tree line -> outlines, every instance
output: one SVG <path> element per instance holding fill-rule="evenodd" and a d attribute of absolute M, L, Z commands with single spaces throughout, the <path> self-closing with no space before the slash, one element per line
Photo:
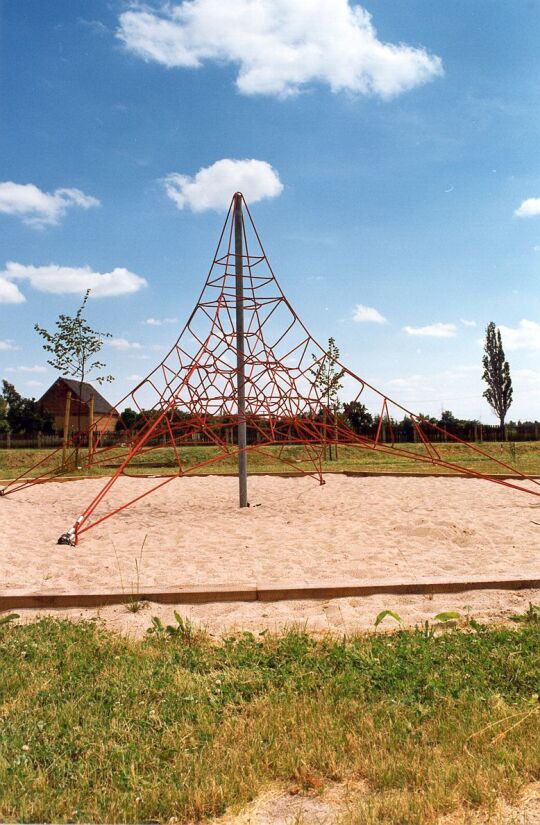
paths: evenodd
<path fill-rule="evenodd" d="M 34 398 L 23 397 L 10 382 L 2 380 L 2 393 L 0 397 L 0 433 L 11 433 L 15 435 L 35 435 L 39 433 L 49 435 L 54 433 L 54 416 L 43 408 Z"/>

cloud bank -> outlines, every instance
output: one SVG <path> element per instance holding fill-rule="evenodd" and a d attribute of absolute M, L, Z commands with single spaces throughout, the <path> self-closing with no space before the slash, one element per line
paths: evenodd
<path fill-rule="evenodd" d="M 7 339 L 5 340 L 0 340 L 0 351 L 12 351 L 21 349 L 15 343 L 12 339 Z"/>
<path fill-rule="evenodd" d="M 47 368 L 38 364 L 33 366 L 27 366 L 9 367 L 5 369 L 5 372 L 14 373 L 20 372 L 27 373 L 47 373 Z"/>
<path fill-rule="evenodd" d="M 137 342 L 131 342 L 124 338 L 120 337 L 115 337 L 108 339 L 104 342 L 109 346 L 121 351 L 130 350 L 137 349 L 137 350 L 142 348 L 141 344 Z"/>
<path fill-rule="evenodd" d="M 403 329 L 407 334 L 414 336 L 432 337 L 441 338 L 448 338 L 456 336 L 456 325 L 452 323 L 444 323 L 438 322 L 433 324 L 420 327 L 405 326 Z"/>
<path fill-rule="evenodd" d="M 0 303 L 3 294 L 7 295 L 7 301 L 4 297 L 4 302 L 17 303 L 26 300 L 14 281 L 26 281 L 35 289 L 41 292 L 56 294 L 81 294 L 91 288 L 90 298 L 109 297 L 132 293 L 147 285 L 146 280 L 124 268 L 116 268 L 110 272 L 102 273 L 93 271 L 90 267 L 67 267 L 54 264 L 43 266 L 26 265 L 15 262 L 8 262 L 5 269 L 0 272 Z"/>
<path fill-rule="evenodd" d="M 158 11 L 136 6 L 120 15 L 117 35 L 131 53 L 170 68 L 199 68 L 206 62 L 236 65 L 238 69 L 236 84 L 239 91 L 246 95 L 290 96 L 308 85 L 325 84 L 334 92 L 346 91 L 390 98 L 433 79 L 443 73 L 441 59 L 422 48 L 382 42 L 378 37 L 369 13 L 360 6 L 345 0 L 232 0 L 186 0 L 176 5 L 167 3 Z"/>
<path fill-rule="evenodd" d="M 276 197 L 284 190 L 278 174 L 268 162 L 252 159 L 239 160 L 231 159 L 221 159 L 210 166 L 200 169 L 194 177 L 172 172 L 162 180 L 167 194 L 179 209 L 189 208 L 194 212 L 200 212 L 211 209 L 220 211 L 228 208 L 234 192 L 241 191 L 249 203 L 255 203 L 263 199 Z"/>
<path fill-rule="evenodd" d="M 173 324 L 178 322 L 178 318 L 169 317 L 158 319 L 151 317 L 149 317 L 142 322 L 143 324 L 151 326 L 160 326 L 168 324 Z"/>
<path fill-rule="evenodd" d="M 526 319 L 522 319 L 515 328 L 499 325 L 504 347 L 507 351 L 524 350 L 535 351 L 540 350 L 540 324 Z"/>
<path fill-rule="evenodd" d="M 97 206 L 101 203 L 97 198 L 87 195 L 79 189 L 71 188 L 62 188 L 49 193 L 43 191 L 33 184 L 18 184 L 11 181 L 0 182 L 0 213 L 11 215 L 18 217 L 26 224 L 40 228 L 50 225 L 58 224 L 69 208 L 76 206 L 86 209 Z"/>

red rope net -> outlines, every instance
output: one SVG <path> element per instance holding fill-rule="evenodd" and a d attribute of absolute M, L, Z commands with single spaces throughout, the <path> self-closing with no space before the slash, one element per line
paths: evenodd
<path fill-rule="evenodd" d="M 323 462 L 329 445 L 372 451 L 438 467 L 445 471 L 484 479 L 540 497 L 540 483 L 478 447 L 444 431 L 441 427 L 407 410 L 328 355 L 307 330 L 285 296 L 271 268 L 250 213 L 242 197 L 243 280 L 245 394 L 248 456 L 256 452 L 296 473 L 311 476 L 323 484 Z M 121 417 L 112 436 L 107 418 L 96 419 L 83 462 L 73 443 L 66 465 L 77 455 L 80 468 L 112 468 L 112 474 L 66 535 L 73 544 L 88 530 L 175 479 L 238 456 L 236 433 L 238 425 L 236 306 L 235 202 L 233 198 L 209 273 L 195 307 L 173 347 L 157 367 L 116 405 L 118 409 L 128 407 L 137 412 L 137 426 L 129 428 Z M 330 404 L 322 381 L 317 379 L 331 365 L 340 375 L 350 397 L 378 414 L 378 423 L 369 435 L 353 430 Z M 141 467 L 152 465 L 152 455 L 165 449 L 170 471 L 144 492 L 111 509 L 103 506 L 108 494 L 121 475 L 140 475 Z M 35 465 L 25 476 L 12 480 L 2 491 L 3 496 L 58 477 L 67 470 L 58 450 Z M 393 424 L 398 416 L 408 418 L 416 444 L 398 443 Z M 213 446 L 200 461 L 183 461 L 183 448 L 195 442 Z M 461 446 L 459 459 L 450 461 L 437 444 L 441 439 Z"/>

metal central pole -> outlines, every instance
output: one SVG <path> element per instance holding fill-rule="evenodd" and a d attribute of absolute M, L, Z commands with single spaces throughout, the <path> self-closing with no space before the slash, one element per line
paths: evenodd
<path fill-rule="evenodd" d="M 234 197 L 235 245 L 235 276 L 236 298 L 236 338 L 237 360 L 237 394 L 238 416 L 238 464 L 239 486 L 239 507 L 248 507 L 247 491 L 246 417 L 245 404 L 245 352 L 243 266 L 243 232 L 242 193 L 236 193 Z"/>

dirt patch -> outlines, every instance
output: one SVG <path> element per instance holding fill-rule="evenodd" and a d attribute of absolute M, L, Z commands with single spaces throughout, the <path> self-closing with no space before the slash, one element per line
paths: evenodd
<path fill-rule="evenodd" d="M 212 821 L 212 825 L 337 825 L 338 821 L 349 809 L 353 801 L 365 788 L 359 783 L 336 783 L 325 787 L 319 792 L 299 793 L 277 789 L 270 790 L 261 795 L 241 812 L 231 812 L 220 818 Z"/>
<path fill-rule="evenodd" d="M 346 823 L 350 814 L 354 814 L 355 802 L 361 796 L 366 797 L 367 789 L 363 783 L 337 783 L 326 787 L 319 792 L 301 793 L 292 793 L 283 789 L 271 789 L 260 796 L 240 812 L 230 812 L 219 818 L 211 821 L 210 825 L 339 825 L 344 819 Z M 540 781 L 527 786 L 517 804 L 513 805 L 503 802 L 497 802 L 492 808 L 473 811 L 460 810 L 439 819 L 438 825 L 540 825 Z"/>
<path fill-rule="evenodd" d="M 458 811 L 440 819 L 439 825 L 540 825 L 540 782 L 534 782 L 525 788 L 518 803 L 513 805 L 498 800 L 491 810 L 467 811 Z"/>

